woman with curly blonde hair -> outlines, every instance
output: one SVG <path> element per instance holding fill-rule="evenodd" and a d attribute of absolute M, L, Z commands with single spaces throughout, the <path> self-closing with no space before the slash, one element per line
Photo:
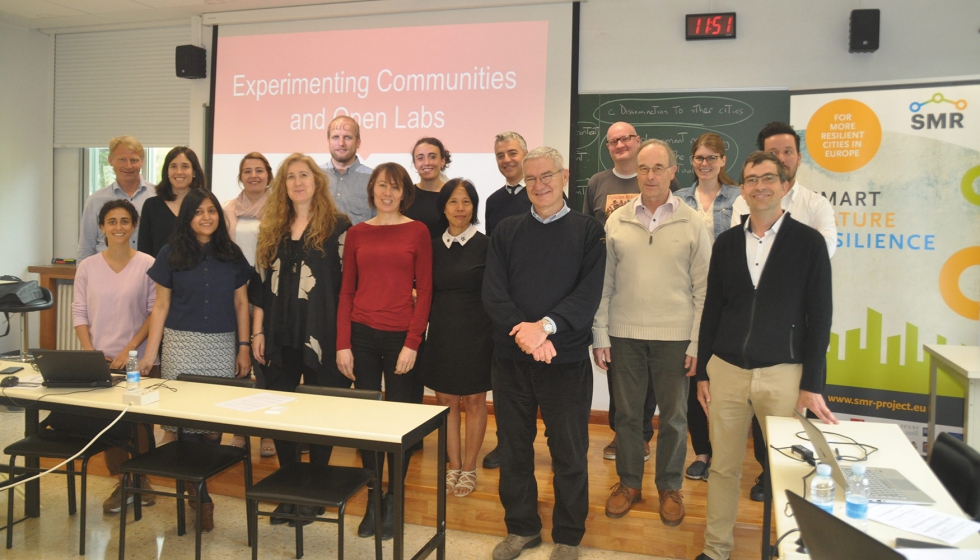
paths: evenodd
<path fill-rule="evenodd" d="M 340 373 L 335 360 L 336 348 L 337 303 L 341 286 L 343 245 L 350 222 L 346 216 L 338 211 L 328 189 L 328 178 L 310 157 L 295 152 L 281 164 L 271 187 L 271 192 L 263 212 L 258 234 L 256 268 L 261 281 L 252 281 L 248 298 L 254 306 L 252 349 L 254 358 L 266 367 L 266 389 L 293 392 L 303 377 L 304 384 L 337 387 L 350 387 L 352 379 Z M 280 466 L 298 462 L 296 443 L 276 440 L 275 444 Z M 326 466 L 332 451 L 331 446 L 310 445 L 310 462 Z M 275 511 L 286 513 L 297 512 L 293 504 L 280 504 Z M 286 518 L 272 517 L 271 524 L 286 523 Z M 300 513 L 311 514 L 300 505 Z"/>

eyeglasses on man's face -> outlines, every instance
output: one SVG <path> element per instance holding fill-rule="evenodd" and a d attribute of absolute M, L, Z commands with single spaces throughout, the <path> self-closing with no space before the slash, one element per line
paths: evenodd
<path fill-rule="evenodd" d="M 765 185 L 772 185 L 779 182 L 779 178 L 778 174 L 765 174 L 761 176 L 754 175 L 743 178 L 743 185 L 753 187 L 759 184 L 760 180 Z"/>
<path fill-rule="evenodd" d="M 652 167 L 643 165 L 637 167 L 638 175 L 645 176 L 651 173 L 655 175 L 659 176 L 664 174 L 668 168 L 661 165 L 657 165 Z"/>
<path fill-rule="evenodd" d="M 607 139 L 606 144 L 610 146 L 615 146 L 620 143 L 627 144 L 634 139 L 640 137 L 634 134 L 632 135 L 627 135 L 615 138 Z"/>
<path fill-rule="evenodd" d="M 544 173 L 537 177 L 531 176 L 525 176 L 524 181 L 527 188 L 533 187 L 535 183 L 539 180 L 545 185 L 550 185 L 553 179 L 556 175 L 562 171 L 562 169 L 557 169 L 557 170 L 549 172 Z"/>

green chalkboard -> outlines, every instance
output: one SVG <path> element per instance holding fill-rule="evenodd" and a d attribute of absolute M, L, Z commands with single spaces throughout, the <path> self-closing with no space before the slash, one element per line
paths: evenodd
<path fill-rule="evenodd" d="M 573 207 L 580 210 L 589 178 L 596 173 L 614 167 L 604 142 L 609 125 L 619 121 L 631 122 L 643 139 L 658 138 L 670 144 L 678 155 L 677 178 L 682 187 L 690 186 L 695 179 L 690 163 L 690 145 L 704 132 L 717 132 L 726 141 L 727 171 L 735 179 L 746 156 L 756 149 L 755 142 L 759 131 L 770 121 L 790 121 L 790 96 L 788 90 L 767 90 L 763 91 L 733 91 L 666 93 L 583 94 L 578 97 L 578 118 L 575 128 L 575 152 L 572 165 L 574 189 L 570 192 Z"/>

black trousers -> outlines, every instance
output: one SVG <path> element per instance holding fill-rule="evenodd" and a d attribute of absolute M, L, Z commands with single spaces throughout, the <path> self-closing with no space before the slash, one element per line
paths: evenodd
<path fill-rule="evenodd" d="M 688 399 L 687 417 L 688 429 L 695 454 L 700 455 L 705 454 L 710 456 L 712 452 L 708 426 L 708 419 L 697 397 L 697 381 L 696 377 L 691 377 Z"/>
<path fill-rule="evenodd" d="M 394 372 L 398 356 L 404 345 L 407 333 L 382 331 L 352 321 L 351 332 L 351 340 L 354 363 L 355 389 L 380 390 L 384 379 L 385 401 L 415 403 L 422 401 L 418 392 L 418 358 L 415 367 L 406 374 L 396 375 Z M 364 468 L 373 469 L 375 465 L 374 453 L 360 453 Z M 394 454 L 387 453 L 389 480 L 394 467 Z M 403 461 L 402 478 L 407 473 L 411 451 L 408 451 Z M 380 468 L 383 475 L 384 464 Z"/>
<path fill-rule="evenodd" d="M 531 536 L 540 532 L 542 524 L 538 513 L 533 444 L 537 434 L 537 414 L 539 407 L 546 429 L 546 437 L 552 460 L 555 498 L 552 537 L 555 543 L 577 546 L 583 537 L 588 509 L 588 466 L 587 455 L 589 443 L 588 423 L 591 410 L 593 375 L 590 359 L 562 364 L 517 361 L 494 357 L 491 370 L 499 453 L 501 458 L 499 496 L 504 507 L 507 532 L 523 536 Z"/>
<path fill-rule="evenodd" d="M 652 420 L 656 412 L 657 406 L 657 402 L 655 392 L 651 384 L 647 391 L 644 404 L 643 419 L 643 440 L 647 442 L 651 441 L 654 433 L 652 425 Z M 612 384 L 613 383 L 611 369 L 606 374 L 609 398 L 609 427 L 615 432 L 615 423 L 616 407 Z"/>
<path fill-rule="evenodd" d="M 303 384 L 350 388 L 351 380 L 337 372 L 318 375 L 316 371 L 303 364 L 303 349 L 285 347 L 281 349 L 282 364 L 271 364 L 266 365 L 266 389 L 275 391 L 294 392 L 302 377 Z M 300 462 L 299 449 L 299 444 L 293 441 L 279 440 L 274 440 L 280 467 Z M 310 462 L 314 464 L 327 465 L 332 453 L 333 446 L 317 445 L 310 444 Z M 331 355 L 324 358 L 330 359 Z"/>

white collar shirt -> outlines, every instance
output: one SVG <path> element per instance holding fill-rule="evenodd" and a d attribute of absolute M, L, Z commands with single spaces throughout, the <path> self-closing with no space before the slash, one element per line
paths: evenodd
<path fill-rule="evenodd" d="M 667 200 L 652 213 L 642 204 L 642 196 L 638 196 L 633 202 L 635 215 L 642 225 L 647 228 L 650 232 L 653 232 L 670 218 L 676 210 L 680 200 L 669 192 Z"/>
<path fill-rule="evenodd" d="M 453 242 L 456 242 L 463 246 L 473 237 L 478 230 L 472 223 L 469 227 L 457 236 L 452 236 L 447 229 L 442 236 L 442 240 L 446 247 L 450 248 Z"/>
<path fill-rule="evenodd" d="M 777 220 L 764 234 L 761 238 L 755 235 L 751 228 L 751 216 L 746 220 L 744 225 L 746 253 L 747 264 L 754 288 L 757 287 L 776 236 L 787 213 L 783 212 Z"/>

